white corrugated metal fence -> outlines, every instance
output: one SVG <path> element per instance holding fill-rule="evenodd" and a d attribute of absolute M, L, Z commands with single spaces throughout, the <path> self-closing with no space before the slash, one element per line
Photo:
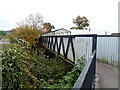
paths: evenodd
<path fill-rule="evenodd" d="M 107 62 L 105 63 L 111 64 L 117 66 L 118 64 L 118 41 L 120 37 L 114 36 L 109 36 L 111 35 L 107 36 L 98 36 L 97 39 L 97 59 L 100 61 Z"/>

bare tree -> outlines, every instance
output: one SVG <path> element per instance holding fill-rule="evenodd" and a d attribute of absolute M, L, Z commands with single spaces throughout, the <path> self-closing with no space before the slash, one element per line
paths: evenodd
<path fill-rule="evenodd" d="M 27 18 L 26 16 L 25 20 L 18 22 L 17 23 L 18 26 L 21 27 L 26 27 L 32 29 L 37 30 L 41 29 L 41 27 L 43 23 L 43 16 L 41 14 L 37 13 L 36 14 L 32 15 L 34 14 L 30 14 Z"/>

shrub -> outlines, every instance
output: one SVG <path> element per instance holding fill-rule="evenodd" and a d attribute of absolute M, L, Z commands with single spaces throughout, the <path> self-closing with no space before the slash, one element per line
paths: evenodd
<path fill-rule="evenodd" d="M 34 51 L 31 47 L 29 43 L 21 39 L 18 39 L 16 42 L 16 44 L 12 44 L 8 47 L 9 46 L 4 47 L 3 50 L 2 55 L 3 53 L 2 62 L 2 88 L 43 88 L 47 87 L 54 82 L 57 82 L 60 78 L 61 80 L 63 75 L 64 76 L 68 70 L 69 71 L 71 68 L 71 66 L 66 65 L 66 63 L 62 60 L 58 58 L 53 58 L 49 60 L 50 59 L 46 58 L 43 51 L 45 51 L 41 48 L 37 48 L 37 51 Z"/>
<path fill-rule="evenodd" d="M 28 60 L 33 59 L 31 55 L 30 56 L 29 45 L 30 44 L 23 46 L 22 47 L 23 43 L 26 44 L 27 44 L 27 43 L 20 41 L 18 41 L 18 44 L 13 44 L 10 46 L 9 47 L 7 46 L 3 48 L 3 52 L 2 65 L 2 87 L 5 88 L 16 88 L 23 87 L 25 83 L 25 86 L 26 84 L 25 88 L 29 87 L 26 85 L 29 85 L 29 82 L 26 81 L 32 79 L 33 81 L 37 83 L 34 76 L 29 72 L 27 71 L 30 69 L 28 69 L 31 65 L 31 67 L 33 66 L 31 61 L 31 63 L 26 60 Z M 33 86 L 30 87 L 33 88 L 34 84 Z"/>
<path fill-rule="evenodd" d="M 39 37 L 43 32 L 40 30 L 35 30 L 28 28 L 23 27 L 25 28 L 21 27 L 18 27 L 20 28 L 16 28 L 16 30 L 12 31 L 13 32 L 9 35 L 10 39 L 10 42 L 14 42 L 14 44 L 17 40 L 18 39 L 22 39 L 26 41 L 30 44 L 30 46 L 34 47 L 36 44 L 37 43 L 35 39 L 38 39 Z"/>

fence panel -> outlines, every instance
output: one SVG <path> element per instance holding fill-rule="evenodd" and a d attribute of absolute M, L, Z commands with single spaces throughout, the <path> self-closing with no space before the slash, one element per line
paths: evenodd
<path fill-rule="evenodd" d="M 91 37 L 76 37 L 74 40 L 75 49 L 76 55 L 76 60 L 77 60 L 82 56 L 86 58 L 87 61 L 88 59 L 91 55 L 92 51 L 92 44 L 93 40 L 92 42 L 93 38 Z"/>
<path fill-rule="evenodd" d="M 97 59 L 101 61 L 103 61 L 109 64 L 111 64 L 117 66 L 118 64 L 118 41 L 120 37 L 109 35 L 110 36 L 104 35 L 100 35 L 102 36 L 98 36 L 97 39 Z"/>

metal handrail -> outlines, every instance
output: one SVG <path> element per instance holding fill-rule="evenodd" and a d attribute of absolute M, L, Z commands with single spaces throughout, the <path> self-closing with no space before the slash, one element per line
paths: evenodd
<path fill-rule="evenodd" d="M 96 59 L 95 58 L 96 57 L 96 50 L 94 50 L 94 51 L 84 67 L 79 77 L 78 77 L 78 79 L 76 80 L 76 83 L 74 84 L 74 86 L 73 86 L 73 90 L 75 89 L 75 90 L 79 90 L 83 88 L 89 88 L 89 89 L 92 88 L 93 83 L 95 79 L 95 63 L 96 63 Z M 91 72 L 90 70 L 92 70 Z M 87 79 L 89 79 L 88 81 Z M 91 69 L 91 68 L 93 68 Z M 91 75 L 91 76 L 90 75 Z M 90 77 L 89 76 L 90 76 Z M 89 77 L 89 78 L 88 77 Z M 90 79 L 91 78 L 91 79 Z M 91 82 L 92 82 L 92 83 Z M 86 84 L 87 83 L 87 84 Z"/>

